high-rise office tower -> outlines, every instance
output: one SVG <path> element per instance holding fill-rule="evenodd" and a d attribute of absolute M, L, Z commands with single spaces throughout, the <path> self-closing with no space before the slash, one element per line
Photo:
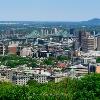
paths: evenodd
<path fill-rule="evenodd" d="M 96 48 L 96 42 L 95 37 L 90 35 L 91 36 L 83 37 L 82 42 L 82 50 L 83 52 L 87 52 L 91 50 L 95 50 Z"/>
<path fill-rule="evenodd" d="M 97 51 L 100 51 L 100 36 L 98 36 L 97 39 Z"/>

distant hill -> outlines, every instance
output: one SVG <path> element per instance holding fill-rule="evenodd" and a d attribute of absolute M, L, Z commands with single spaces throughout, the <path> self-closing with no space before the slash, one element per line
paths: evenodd
<path fill-rule="evenodd" d="M 100 19 L 96 18 L 86 21 L 79 22 L 82 24 L 87 25 L 100 25 Z"/>
<path fill-rule="evenodd" d="M 71 25 L 82 26 L 99 26 L 100 24 L 100 19 L 98 18 L 93 18 L 95 19 L 91 19 L 87 21 L 74 22 L 66 22 L 67 25 Z"/>
<path fill-rule="evenodd" d="M 72 25 L 77 26 L 83 26 L 81 25 L 90 26 L 99 26 L 100 24 L 100 19 L 98 18 L 95 18 L 91 19 L 87 21 L 73 22 L 67 22 L 61 21 L 63 22 L 59 21 L 58 22 L 56 21 L 51 22 L 47 21 L 38 21 L 40 22 L 34 21 L 0 21 L 0 23 L 4 24 L 8 24 L 6 23 L 10 24 L 8 23 L 13 24 L 26 24 L 30 25 L 43 26 L 72 26 L 70 25 L 74 26 Z"/>

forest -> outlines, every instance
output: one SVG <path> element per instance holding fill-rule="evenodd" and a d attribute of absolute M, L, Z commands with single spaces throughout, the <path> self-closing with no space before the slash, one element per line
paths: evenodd
<path fill-rule="evenodd" d="M 13 83 L 0 82 L 0 100 L 100 100 L 100 74 L 98 74 L 92 73 L 94 74 L 87 75 L 79 79 L 75 79 L 67 78 L 62 81 L 58 83 L 51 82 L 44 84 L 37 83 L 36 81 L 30 80 L 27 84 L 26 86 L 20 86 L 12 84 Z"/>

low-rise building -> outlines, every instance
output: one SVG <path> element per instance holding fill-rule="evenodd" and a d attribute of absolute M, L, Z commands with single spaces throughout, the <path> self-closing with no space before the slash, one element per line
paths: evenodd
<path fill-rule="evenodd" d="M 84 66 L 80 64 L 78 65 L 71 66 L 68 68 L 69 72 L 69 76 L 73 78 L 75 77 L 79 77 L 84 75 L 87 74 L 88 74 L 88 66 Z"/>
<path fill-rule="evenodd" d="M 18 72 L 14 72 L 16 73 L 13 73 L 12 82 L 17 85 L 26 85 L 29 80 L 30 80 L 30 76 L 27 74 Z"/>
<path fill-rule="evenodd" d="M 10 80 L 5 77 L 7 76 L 2 76 L 0 73 L 0 82 L 12 82 Z"/>
<path fill-rule="evenodd" d="M 33 78 L 32 76 L 31 79 L 35 80 L 39 83 L 48 83 L 48 76 L 44 74 L 33 74 Z"/>
<path fill-rule="evenodd" d="M 20 52 L 20 56 L 24 57 L 29 56 L 33 57 L 32 56 L 32 47 L 27 47 L 23 48 Z"/>
<path fill-rule="evenodd" d="M 18 44 L 9 44 L 8 49 L 8 54 L 16 54 L 17 52 L 17 50 Z"/>
<path fill-rule="evenodd" d="M 96 66 L 96 73 L 100 73 L 100 66 Z"/>
<path fill-rule="evenodd" d="M 81 63 L 86 64 L 92 63 L 96 63 L 96 59 L 95 59 L 91 57 L 86 57 L 84 58 L 85 57 L 81 58 Z"/>

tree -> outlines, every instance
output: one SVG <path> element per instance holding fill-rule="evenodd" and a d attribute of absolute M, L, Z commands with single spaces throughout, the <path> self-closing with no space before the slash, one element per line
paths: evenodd
<path fill-rule="evenodd" d="M 96 59 L 96 63 L 100 63 L 100 57 L 99 57 L 97 58 Z"/>
<path fill-rule="evenodd" d="M 27 83 L 27 85 L 32 86 L 37 86 L 39 83 L 35 80 L 29 80 Z"/>
<path fill-rule="evenodd" d="M 92 74 L 88 75 L 84 77 L 79 80 L 78 80 L 74 83 L 70 89 L 71 93 L 70 91 L 69 94 L 73 93 L 72 98 L 72 100 L 77 100 L 75 99 L 80 100 L 100 100 L 100 74 Z"/>
<path fill-rule="evenodd" d="M 89 74 L 91 75 L 87 75 L 79 79 L 75 79 L 67 78 L 62 81 L 58 83 L 50 82 L 47 84 L 41 84 L 37 83 L 37 81 L 32 80 L 28 81 L 27 85 L 25 86 L 20 86 L 9 83 L 4 82 L 0 82 L 0 100 L 100 100 L 100 74 Z"/>
<path fill-rule="evenodd" d="M 54 61 L 48 58 L 49 59 L 45 59 L 43 62 L 44 64 L 49 65 L 53 65 L 54 63 Z"/>
<path fill-rule="evenodd" d="M 70 60 L 67 56 L 63 56 L 61 55 L 57 57 L 57 60 L 62 61 L 66 60 Z"/>

